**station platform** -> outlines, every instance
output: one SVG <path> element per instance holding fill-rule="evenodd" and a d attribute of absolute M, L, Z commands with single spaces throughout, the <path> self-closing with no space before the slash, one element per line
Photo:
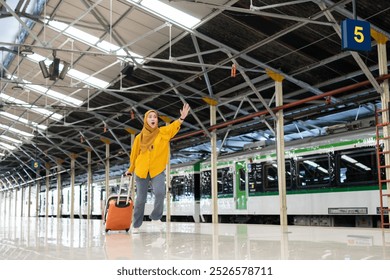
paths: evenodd
<path fill-rule="evenodd" d="M 54 218 L 18 217 L 2 216 L 0 220 L 0 259 L 5 260 L 161 260 L 178 260 L 390 260 L 390 230 L 377 228 L 350 228 L 328 227 L 290 226 L 284 228 L 276 225 L 185 223 L 172 222 L 163 224 L 162 228 L 154 226 L 149 222 L 144 222 L 139 234 L 122 231 L 110 231 L 106 234 L 103 222 L 98 220 Z"/>

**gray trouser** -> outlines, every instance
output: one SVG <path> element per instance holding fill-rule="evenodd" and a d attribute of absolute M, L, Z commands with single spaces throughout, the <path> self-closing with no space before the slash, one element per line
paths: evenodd
<path fill-rule="evenodd" d="M 151 179 L 148 173 L 147 178 L 143 179 L 136 176 L 136 198 L 134 211 L 133 224 L 133 228 L 139 228 L 142 224 L 144 215 L 145 205 L 147 197 L 149 183 L 151 183 L 152 191 L 154 195 L 154 208 L 152 212 L 148 217 L 152 220 L 160 220 L 162 216 L 164 207 L 164 200 L 166 191 L 165 182 L 165 172 L 163 172 Z"/>

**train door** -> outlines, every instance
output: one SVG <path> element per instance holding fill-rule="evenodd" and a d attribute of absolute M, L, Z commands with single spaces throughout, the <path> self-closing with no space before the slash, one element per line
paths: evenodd
<path fill-rule="evenodd" d="M 236 171 L 235 190 L 235 199 L 236 209 L 245 210 L 247 209 L 247 194 L 246 185 L 245 166 L 245 162 L 243 161 L 238 161 L 240 162 L 236 162 L 235 167 Z"/>

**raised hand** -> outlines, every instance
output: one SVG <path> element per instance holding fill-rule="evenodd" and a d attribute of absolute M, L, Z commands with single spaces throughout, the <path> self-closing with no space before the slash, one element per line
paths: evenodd
<path fill-rule="evenodd" d="M 183 120 L 186 118 L 190 110 L 190 107 L 188 103 L 184 104 L 182 109 L 180 111 L 180 119 Z"/>

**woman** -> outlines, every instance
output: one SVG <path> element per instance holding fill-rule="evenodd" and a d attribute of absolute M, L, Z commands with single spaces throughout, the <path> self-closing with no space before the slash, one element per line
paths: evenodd
<path fill-rule="evenodd" d="M 136 177 L 137 195 L 135 204 L 132 233 L 138 233 L 143 221 L 146 200 L 149 183 L 151 184 L 155 198 L 153 211 L 148 217 L 153 221 L 160 222 L 163 213 L 165 193 L 165 169 L 169 159 L 169 142 L 177 133 L 180 129 L 181 125 L 189 113 L 190 106 L 185 103 L 180 111 L 180 118 L 168 125 L 160 128 L 158 126 L 158 114 L 155 110 L 150 110 L 145 113 L 143 129 L 135 138 L 130 156 L 130 166 L 125 175 L 131 175 L 135 173 Z"/>

